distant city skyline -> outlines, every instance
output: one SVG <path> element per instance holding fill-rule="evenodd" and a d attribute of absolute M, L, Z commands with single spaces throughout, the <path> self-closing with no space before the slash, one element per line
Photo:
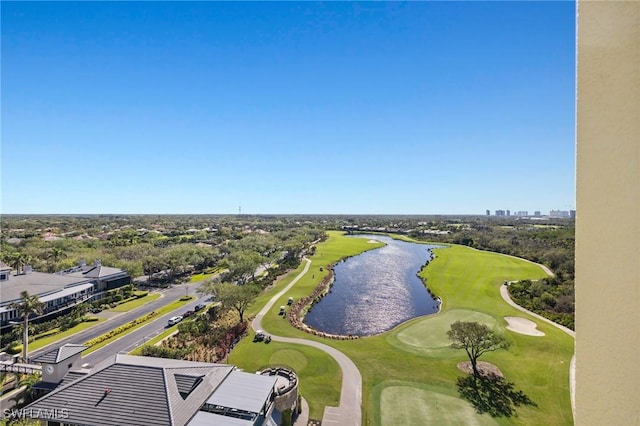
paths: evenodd
<path fill-rule="evenodd" d="M 240 206 L 244 214 L 477 214 L 515 206 L 519 210 L 571 210 L 575 205 L 575 2 L 327 2 L 2 2 L 2 131 L 0 212 L 7 214 L 237 214 Z"/>

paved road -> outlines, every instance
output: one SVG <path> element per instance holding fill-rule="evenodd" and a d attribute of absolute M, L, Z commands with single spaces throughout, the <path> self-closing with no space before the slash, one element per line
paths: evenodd
<path fill-rule="evenodd" d="M 89 363 L 90 365 L 94 365 L 103 360 L 118 353 L 123 352 L 127 353 L 166 330 L 168 319 L 173 316 L 180 315 L 185 311 L 194 310 L 195 306 L 200 303 L 204 303 L 209 296 L 200 296 L 195 300 L 168 313 L 123 336 L 95 351 L 83 357 L 83 362 Z M 182 289 L 182 296 L 184 296 L 184 289 Z"/>
<path fill-rule="evenodd" d="M 79 344 L 99 336 L 111 330 L 147 314 L 173 302 L 184 296 L 186 292 L 185 287 L 188 289 L 188 295 L 195 295 L 195 290 L 201 283 L 190 283 L 172 287 L 161 291 L 163 297 L 128 312 L 117 314 L 110 318 L 90 328 L 58 341 L 30 353 L 28 358 L 32 358 L 64 344 L 69 343 L 75 343 Z M 151 322 L 148 325 L 154 324 L 154 328 L 146 328 L 147 325 L 130 334 L 135 334 L 139 331 L 145 329 L 150 333 L 154 333 L 156 329 L 162 329 L 167 323 L 168 318 L 188 310 L 192 310 L 195 305 L 202 302 L 195 301 L 188 304 L 171 313 Z M 95 360 L 94 354 L 101 354 L 103 360 L 113 352 L 113 354 L 117 353 L 112 350 L 104 351 L 102 349 L 110 347 L 111 343 L 101 349 L 96 351 L 84 358 Z M 139 340 L 143 340 L 144 335 L 141 335 Z"/>
<path fill-rule="evenodd" d="M 322 424 L 342 426 L 342 425 L 357 426 L 361 426 L 362 381 L 361 374 L 353 362 L 345 355 L 336 349 L 324 344 L 315 341 L 296 338 L 289 338 L 271 335 L 273 340 L 281 342 L 299 344 L 315 347 L 327 353 L 337 361 L 342 370 L 342 377 L 343 377 L 341 389 L 340 402 L 338 407 L 326 407 L 323 415 Z M 301 278 L 307 273 L 312 262 L 305 257 L 306 264 L 304 270 L 289 284 L 272 298 L 257 315 L 253 321 L 252 326 L 255 330 L 262 329 L 261 321 L 265 314 L 271 309 L 278 299 L 290 289 Z"/>

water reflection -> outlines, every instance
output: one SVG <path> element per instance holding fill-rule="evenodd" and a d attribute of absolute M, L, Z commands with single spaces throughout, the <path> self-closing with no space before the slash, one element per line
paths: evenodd
<path fill-rule="evenodd" d="M 334 268 L 335 282 L 330 293 L 321 300 L 305 317 L 304 322 L 317 330 L 333 334 L 350 335 L 372 335 L 386 331 L 411 318 L 437 312 L 437 303 L 428 292 L 420 279 L 416 275 L 423 265 L 433 257 L 430 249 L 438 246 L 411 243 L 394 240 L 389 237 L 374 235 L 355 236 L 359 238 L 375 239 L 387 243 L 384 247 L 366 252 L 338 263 Z"/>

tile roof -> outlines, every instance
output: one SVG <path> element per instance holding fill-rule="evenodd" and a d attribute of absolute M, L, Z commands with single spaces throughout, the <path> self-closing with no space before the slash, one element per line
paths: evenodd
<path fill-rule="evenodd" d="M 32 359 L 33 362 L 42 363 L 56 364 L 61 362 L 83 351 L 89 347 L 84 345 L 68 343 L 62 346 L 44 353 L 44 354 L 37 356 Z"/>
<path fill-rule="evenodd" d="M 97 365 L 90 374 L 60 387 L 28 406 L 35 413 L 64 408 L 68 417 L 62 422 L 81 425 L 109 426 L 116 425 L 184 425 L 194 416 L 205 401 L 233 370 L 234 366 L 157 358 L 140 357 L 118 354 Z"/>
<path fill-rule="evenodd" d="M 78 277 L 91 278 L 95 279 L 104 278 L 113 275 L 126 273 L 122 269 L 104 266 L 100 265 L 94 266 L 85 266 L 82 270 L 69 273 L 64 275 Z"/>

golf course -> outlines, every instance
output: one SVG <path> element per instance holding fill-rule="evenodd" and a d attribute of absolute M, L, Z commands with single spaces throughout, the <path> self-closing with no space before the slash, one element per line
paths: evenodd
<path fill-rule="evenodd" d="M 553 326 L 528 315 L 507 304 L 500 295 L 500 288 L 505 281 L 542 278 L 547 275 L 540 266 L 521 259 L 454 245 L 435 250 L 435 258 L 419 274 L 433 293 L 442 299 L 442 308 L 439 313 L 412 319 L 383 334 L 351 340 L 333 340 L 314 336 L 294 328 L 278 312 L 279 305 L 287 305 L 288 296 L 297 299 L 309 295 L 327 274 L 330 265 L 344 258 L 379 247 L 381 243 L 372 243 L 366 238 L 345 237 L 342 232 L 332 231 L 327 240 L 317 245 L 315 253 L 309 257 L 311 266 L 292 288 L 277 301 L 261 322 L 265 331 L 274 335 L 315 340 L 340 350 L 356 364 L 362 376 L 362 423 L 369 425 L 389 425 L 458 424 L 462 425 L 523 424 L 573 424 L 569 383 L 569 366 L 574 350 L 573 338 Z M 455 380 L 467 375 L 456 366 L 468 359 L 465 351 L 452 349 L 446 333 L 454 321 L 475 321 L 486 325 L 504 336 L 510 344 L 509 348 L 486 353 L 480 360 L 493 364 L 503 373 L 504 379 L 529 398 L 532 404 L 518 406 L 508 415 L 493 417 L 487 413 L 479 414 L 470 402 L 460 396 Z M 311 419 L 321 419 L 324 407 L 337 405 L 340 397 L 342 374 L 339 366 L 331 357 L 318 349 L 305 346 L 278 342 L 267 344 L 252 342 L 253 336 L 251 332 L 231 353 L 228 361 L 247 371 L 254 371 L 267 365 L 288 365 L 299 374 L 301 395 L 308 401 Z M 253 316 L 279 291 L 303 271 L 304 262 L 298 269 L 285 276 L 272 288 L 257 298 L 248 311 Z M 525 334 L 507 329 L 506 317 L 524 318 L 534 322 L 540 335 Z"/>

